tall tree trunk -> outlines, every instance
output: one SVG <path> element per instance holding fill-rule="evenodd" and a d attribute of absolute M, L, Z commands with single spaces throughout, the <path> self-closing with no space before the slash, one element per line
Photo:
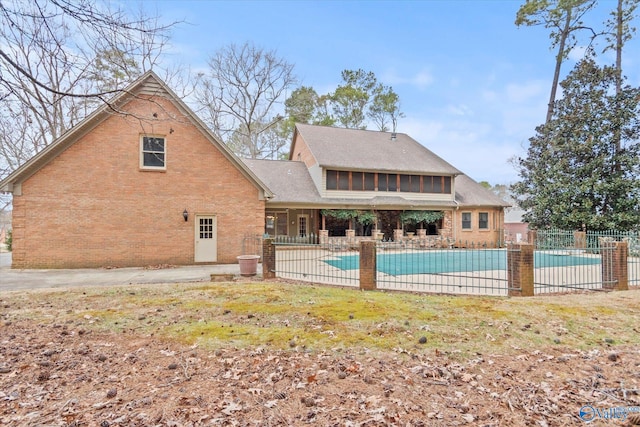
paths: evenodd
<path fill-rule="evenodd" d="M 624 23 L 623 14 L 623 0 L 618 0 L 617 4 L 616 21 L 616 81 L 615 83 L 616 95 L 620 95 L 622 90 L 622 50 L 624 41 L 623 38 Z M 617 156 L 621 148 L 621 132 L 619 128 L 615 130 L 614 139 L 615 149 L 614 154 Z M 615 170 L 619 171 L 619 165 L 617 157 L 614 160 Z M 616 109 L 621 108 L 617 104 Z"/>
<path fill-rule="evenodd" d="M 571 31 L 572 10 L 568 8 L 564 28 L 559 36 L 558 51 L 556 58 L 556 61 L 553 79 L 545 123 L 549 123 L 552 117 L 560 74 L 561 68 L 565 55 L 565 49 L 566 41 Z"/>

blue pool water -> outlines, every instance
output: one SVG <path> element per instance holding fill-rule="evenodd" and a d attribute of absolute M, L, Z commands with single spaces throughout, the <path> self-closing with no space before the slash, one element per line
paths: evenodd
<path fill-rule="evenodd" d="M 377 270 L 390 275 L 431 274 L 472 271 L 505 270 L 507 262 L 507 255 L 506 250 L 452 250 L 450 251 L 429 251 L 386 254 L 378 254 L 377 259 Z M 535 268 L 546 267 L 558 267 L 597 264 L 601 262 L 599 258 L 587 256 L 534 252 L 534 264 Z M 340 255 L 332 259 L 323 261 L 332 266 L 344 270 L 353 270 L 359 268 L 359 255 Z"/>

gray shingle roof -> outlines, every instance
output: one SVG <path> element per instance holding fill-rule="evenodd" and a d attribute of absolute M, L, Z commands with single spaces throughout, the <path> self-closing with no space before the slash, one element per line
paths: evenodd
<path fill-rule="evenodd" d="M 343 168 L 349 170 L 388 171 L 431 174 L 455 175 L 455 201 L 428 201 L 412 199 L 396 193 L 382 193 L 370 199 L 342 198 L 322 198 L 305 164 L 299 161 L 283 161 L 242 159 L 248 167 L 275 195 L 268 203 L 313 206 L 318 208 L 344 206 L 390 208 L 442 208 L 460 206 L 510 206 L 506 202 L 405 134 L 397 134 L 395 140 L 391 140 L 391 133 L 385 132 L 346 129 L 297 124 L 296 129 L 305 142 L 322 168 Z"/>
<path fill-rule="evenodd" d="M 402 133 L 396 133 L 396 137 L 392 140 L 392 133 L 364 130 L 348 129 L 301 124 L 297 124 L 296 129 L 298 133 L 305 141 L 321 167 L 354 170 L 370 170 L 455 175 L 463 173 L 407 135 Z"/>
<path fill-rule="evenodd" d="M 309 203 L 320 203 L 322 199 L 304 163 L 295 161 L 260 160 L 248 159 L 242 159 L 245 164 L 272 192 L 273 196 L 270 202 L 277 203 L 285 202 L 306 204 Z"/>
<path fill-rule="evenodd" d="M 455 198 L 460 206 L 500 206 L 507 207 L 511 205 L 506 202 L 492 192 L 481 185 L 466 175 L 461 175 L 456 177 L 455 182 L 455 187 L 456 193 Z"/>
<path fill-rule="evenodd" d="M 419 207 L 424 208 L 435 207 L 439 208 L 461 206 L 508 206 L 508 204 L 491 192 L 465 175 L 458 176 L 455 183 L 457 204 L 451 201 L 419 201 L 410 199 L 390 193 L 384 193 L 371 199 L 327 198 L 321 197 L 304 163 L 296 161 L 285 161 L 242 159 L 247 166 L 271 191 L 274 195 L 268 204 L 313 205 L 317 207 L 347 206 L 380 207 Z"/>

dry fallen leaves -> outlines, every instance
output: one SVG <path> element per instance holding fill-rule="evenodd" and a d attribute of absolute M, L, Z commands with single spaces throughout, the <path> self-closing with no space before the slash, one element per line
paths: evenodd
<path fill-rule="evenodd" d="M 501 426 L 508 425 L 564 426 L 580 424 L 579 409 L 586 404 L 601 406 L 639 406 L 640 352 L 635 348 L 617 347 L 615 361 L 608 351 L 552 348 L 512 355 L 480 355 L 468 360 L 459 360 L 435 351 L 377 353 L 270 351 L 263 348 L 245 350 L 223 349 L 211 351 L 169 343 L 156 338 L 114 333 L 82 332 L 82 325 L 68 324 L 63 335 L 61 325 L 45 325 L 23 321 L 3 325 L 0 343 L 0 424 L 5 426 L 40 425 L 112 426 L 119 425 L 195 426 L 238 425 L 298 425 L 302 424 L 367 426 L 378 425 L 402 426 L 453 425 Z"/>

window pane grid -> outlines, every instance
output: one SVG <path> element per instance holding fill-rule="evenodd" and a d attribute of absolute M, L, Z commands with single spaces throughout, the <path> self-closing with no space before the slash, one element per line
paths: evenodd
<path fill-rule="evenodd" d="M 165 168 L 165 139 L 162 137 L 154 137 L 144 136 L 142 139 L 142 167 Z"/>
<path fill-rule="evenodd" d="M 213 237 L 213 218 L 200 218 L 199 221 L 199 231 L 200 239 L 212 239 Z"/>

